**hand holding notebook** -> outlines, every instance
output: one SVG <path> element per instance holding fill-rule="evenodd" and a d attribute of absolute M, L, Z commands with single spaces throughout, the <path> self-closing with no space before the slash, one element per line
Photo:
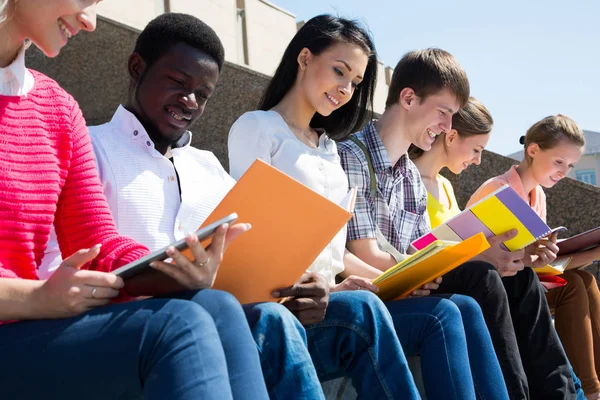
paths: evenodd
<path fill-rule="evenodd" d="M 519 250 L 550 234 L 552 230 L 510 186 L 505 185 L 466 209 L 456 216 L 437 227 L 431 232 L 412 242 L 412 246 L 417 250 L 422 249 L 435 240 L 462 241 L 478 233 L 483 233 L 486 238 L 502 234 L 513 229 L 517 229 L 517 235 L 503 244 L 509 251 Z"/>

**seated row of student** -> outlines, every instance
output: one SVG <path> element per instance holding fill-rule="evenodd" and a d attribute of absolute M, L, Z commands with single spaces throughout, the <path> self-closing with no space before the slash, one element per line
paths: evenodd
<path fill-rule="evenodd" d="M 95 0 L 0 0 L 0 130 L 2 177 L 0 184 L 0 322 L 0 399 L 62 398 L 69 399 L 145 398 L 150 399 L 268 399 L 255 344 L 241 307 L 230 294 L 210 290 L 185 292 L 185 299 L 166 298 L 108 304 L 115 300 L 128 301 L 131 297 L 122 291 L 124 281 L 109 272 L 148 253 L 147 247 L 118 234 L 99 183 L 86 125 L 76 102 L 52 80 L 37 72 L 26 69 L 24 63 L 25 40 L 33 41 L 47 56 L 54 57 L 72 36 L 82 30 L 93 31 L 96 25 Z M 197 241 L 187 240 L 198 261 L 194 264 L 177 256 L 177 266 L 162 264 L 156 267 L 174 277 L 174 286 L 180 290 L 207 288 L 220 261 L 225 243 L 247 230 L 245 225 L 220 228 L 210 249 L 206 252 Z M 54 222 L 62 254 L 70 255 L 48 280 L 39 280 L 37 270 Z M 201 304 L 218 304 L 220 314 L 211 316 Z M 235 348 L 227 350 L 223 334 L 235 335 Z M 136 294 L 154 295 L 149 284 L 147 290 Z M 156 277 L 148 277 L 149 283 L 156 282 Z"/>
<path fill-rule="evenodd" d="M 239 178 L 258 157 L 335 202 L 340 201 L 348 191 L 348 180 L 340 163 L 336 144 L 329 136 L 342 139 L 363 125 L 367 112 L 371 107 L 376 78 L 376 58 L 375 49 L 364 33 L 359 42 L 351 36 L 335 35 L 334 27 L 350 23 L 333 17 L 321 16 L 310 20 L 298 32 L 284 52 L 282 59 L 262 98 L 258 111 L 249 112 L 241 116 L 231 128 L 228 141 L 230 169 L 233 178 Z M 468 296 L 452 295 L 447 298 L 437 297 L 414 298 L 386 303 L 403 350 L 408 354 L 420 354 L 425 392 L 429 399 L 473 399 L 477 397 L 500 399 L 508 398 L 501 371 L 479 306 Z M 346 231 L 342 229 L 309 268 L 327 278 L 332 290 L 331 301 L 350 290 L 377 290 L 368 279 L 377 275 L 376 271 L 345 250 Z M 461 93 L 461 103 L 468 99 L 468 81 L 463 70 L 449 56 L 448 61 L 455 67 L 451 79 L 462 83 L 460 88 L 452 87 L 453 93 Z M 373 271 L 364 277 L 351 275 L 353 271 Z M 334 278 L 338 274 L 346 279 L 334 287 Z M 309 346 L 315 329 L 308 327 Z M 326 319 L 342 317 L 328 311 Z M 451 106 L 456 110 L 461 104 L 454 99 Z M 423 74 L 421 78 L 427 82 L 430 75 Z"/>
<path fill-rule="evenodd" d="M 411 144 L 428 151 L 441 132 L 450 132 L 452 116 L 468 99 L 467 81 L 456 89 L 461 82 L 452 71 L 460 67 L 449 54 L 440 50 L 430 49 L 407 54 L 397 65 L 393 74 L 385 110 L 380 119 L 367 124 L 363 130 L 352 136 L 360 145 L 349 139 L 338 144 L 338 150 L 351 187 L 358 187 L 358 194 L 353 217 L 348 225 L 348 249 L 366 263 L 381 270 L 386 270 L 404 256 L 411 242 L 430 230 L 427 208 L 427 191 L 416 167 L 408 157 L 407 152 Z M 552 324 L 543 291 L 535 273 L 524 265 L 544 264 L 557 256 L 555 246 L 551 243 L 540 242 L 547 250 L 540 250 L 542 257 L 533 263 L 528 252 L 505 252 L 498 245 L 515 235 L 513 231 L 490 239 L 491 248 L 480 256 L 445 275 L 440 285 L 433 293 L 460 293 L 473 297 L 481 307 L 498 357 L 511 399 L 537 398 L 554 399 L 574 396 L 575 390 L 568 362 Z M 377 183 L 377 194 L 370 193 L 371 167 Z"/>
<path fill-rule="evenodd" d="M 110 124 L 92 130 L 92 137 L 106 194 L 115 214 L 119 228 L 122 232 L 158 247 L 171 239 L 177 220 L 189 220 L 190 227 L 199 225 L 232 184 L 213 156 L 205 152 L 199 152 L 181 144 L 189 144 L 189 133 L 184 130 L 200 116 L 204 106 L 196 103 L 199 112 L 195 112 L 195 99 L 190 100 L 189 93 L 176 92 L 181 98 L 166 106 L 164 99 L 154 108 L 153 99 L 162 99 L 160 76 L 170 76 L 163 71 L 173 58 L 178 60 L 179 69 L 189 65 L 187 72 L 190 77 L 203 76 L 203 68 L 194 68 L 193 57 L 187 63 L 180 53 L 184 51 L 193 54 L 193 47 L 160 42 L 156 47 L 157 34 L 151 35 L 153 26 L 172 18 L 184 18 L 175 15 L 159 17 L 140 36 L 136 52 L 130 59 L 129 68 L 133 83 L 127 109 L 120 108 Z M 352 338 L 356 333 L 335 326 L 337 317 L 340 326 L 348 326 L 347 316 L 352 315 L 353 322 L 366 320 L 359 311 L 365 308 L 365 302 L 375 308 L 377 301 L 372 294 L 364 292 L 345 292 L 332 295 L 325 324 L 307 327 L 310 354 L 320 354 L 315 363 L 321 379 L 339 375 L 341 367 L 323 361 L 323 356 L 332 347 L 332 341 Z M 423 327 L 432 331 L 421 340 L 436 340 L 441 354 L 450 353 L 452 366 L 463 365 L 463 376 L 446 373 L 454 382 L 448 381 L 444 392 L 432 392 L 435 385 L 433 377 L 429 377 L 431 398 L 447 397 L 448 393 L 454 393 L 453 398 L 475 398 L 471 374 L 468 368 L 465 339 L 460 316 L 443 298 L 430 301 L 437 307 L 435 311 L 445 324 L 443 331 L 436 328 L 435 319 L 426 316 L 427 322 Z M 389 344 L 382 340 L 369 346 L 376 351 L 379 365 L 385 365 L 386 378 L 381 384 L 381 396 L 394 396 L 413 398 L 418 397 L 396 338 L 384 313 L 378 320 L 372 316 L 378 313 L 373 311 L 371 317 L 378 330 L 392 332 L 393 343 Z M 297 38 L 289 47 L 303 49 L 308 37 L 326 42 L 315 44 L 326 49 L 346 41 L 351 37 L 347 30 L 358 32 L 363 39 L 360 50 L 366 60 L 366 51 L 375 53 L 368 36 L 350 21 L 323 16 L 311 20 L 298 33 Z M 170 204 L 162 204 L 154 193 L 161 193 L 161 188 L 154 188 L 147 179 L 138 179 L 135 188 L 118 183 L 115 177 L 120 175 L 129 182 L 142 171 L 152 171 L 161 176 L 160 171 L 174 172 L 173 165 L 163 157 L 153 158 L 155 150 L 164 156 L 170 150 L 178 175 L 182 193 L 170 191 Z M 364 345 L 359 344 L 358 349 L 344 349 L 345 354 L 334 354 L 332 360 L 339 363 L 342 355 L 356 353 L 356 369 L 344 371 L 353 377 L 359 393 L 373 395 L 380 386 L 375 384 L 373 368 L 359 351 Z M 478 363 L 493 375 L 497 386 L 488 388 L 492 398 L 507 398 L 489 338 L 483 335 L 480 343 L 474 343 L 488 354 Z M 140 210 L 144 210 L 147 219 L 148 211 L 158 201 L 158 209 L 171 209 L 173 217 L 163 228 L 152 222 L 134 227 L 131 219 L 140 220 Z M 211 182 L 216 191 L 208 195 L 194 192 L 192 174 L 199 170 L 207 172 L 202 182 Z M 294 391 L 297 399 L 297 388 L 286 382 L 278 383 L 265 372 L 268 386 L 280 394 L 286 390 Z M 145 61 L 143 44 L 152 42 L 158 53 L 153 63 Z M 472 320 L 485 334 L 485 324 L 473 302 Z M 179 206 L 189 199 L 196 208 L 184 216 L 178 214 Z M 124 134 L 133 141 L 131 146 L 138 149 L 131 158 L 132 149 L 121 146 Z M 195 162 L 187 164 L 179 160 L 185 154 L 195 156 Z M 177 124 L 173 119 L 189 114 L 189 123 Z M 429 346 L 427 354 L 432 366 L 435 347 Z M 147 138 L 152 139 L 153 149 L 146 149 L 143 144 Z M 190 86 L 196 88 L 206 84 L 202 78 Z M 286 331 L 286 340 L 293 341 L 290 337 L 295 326 Z M 105 149 L 124 147 L 113 154 Z M 325 39 L 321 36 L 338 36 L 337 40 Z M 164 115 L 164 118 L 148 118 L 147 115 Z M 314 59 L 322 58 L 327 52 L 320 56 L 315 49 Z M 255 337 L 260 337 L 264 329 L 258 332 L 255 327 Z M 340 35 L 341 28 L 346 28 L 346 37 Z M 161 235 L 152 235 L 149 230 L 161 232 Z M 374 87 L 374 75 L 370 75 L 373 82 L 367 89 Z M 362 285 L 370 285 L 364 280 L 358 280 Z M 159 31 L 163 37 L 174 37 Z M 318 399 L 315 387 L 312 397 Z M 139 143 L 132 136 L 141 136 Z M 132 159 L 137 168 L 131 168 Z M 364 322 L 358 326 L 364 331 Z M 269 309 L 258 313 L 274 312 Z M 179 141 L 179 146 L 169 147 Z M 451 385 L 459 387 L 452 391 Z M 321 280 L 318 274 L 313 279 Z M 123 165 L 126 158 L 129 165 Z M 311 61 L 311 71 L 315 68 Z M 393 368 L 396 363 L 401 368 Z M 371 97 L 365 96 L 363 102 Z M 484 381 L 477 384 L 485 385 Z"/>
<path fill-rule="evenodd" d="M 466 106 L 453 116 L 452 130 L 437 136 L 429 151 L 425 152 L 415 146 L 411 146 L 409 154 L 419 171 L 427 191 L 427 208 L 432 228 L 436 227 L 460 212 L 451 183 L 439 173 L 444 166 L 457 175 L 473 164 L 480 165 L 482 153 L 489 140 L 493 125 L 492 116 L 482 103 L 471 97 Z M 590 375 L 585 363 L 593 354 L 591 339 L 591 327 L 589 318 L 577 317 L 567 320 L 566 312 L 562 315 L 563 323 L 572 326 L 574 332 L 581 332 L 578 339 L 589 345 L 581 349 L 586 352 L 584 357 L 580 352 L 574 358 L 564 335 L 565 327 L 557 325 L 559 336 L 566 345 L 568 358 L 575 365 L 575 372 L 582 377 L 583 389 L 588 398 L 596 396 L 595 386 L 590 384 Z M 492 179 L 486 183 L 474 194 L 468 204 L 474 203 L 502 185 L 510 183 L 525 199 L 523 185 L 514 184 L 519 181 L 514 167 L 502 177 Z M 535 142 L 534 136 L 539 137 L 538 141 L 552 132 L 552 136 L 560 136 L 559 122 L 565 117 L 549 117 L 530 129 L 531 144 Z M 556 309 L 571 307 L 578 309 L 569 309 L 569 315 L 590 314 L 586 291 L 582 284 L 581 290 L 570 289 L 578 293 L 577 298 L 584 297 L 585 306 L 581 307 L 580 299 L 574 302 L 562 301 Z M 574 150 L 576 159 L 580 155 L 582 134 L 578 127 L 571 120 L 565 120 L 563 127 L 570 133 L 569 137 L 577 137 Z M 560 164 L 550 164 L 552 170 L 541 170 L 541 176 L 555 175 L 561 178 L 566 176 L 567 163 L 562 166 L 562 159 Z M 541 255 L 546 263 L 553 255 L 547 253 L 548 249 L 543 246 Z M 545 195 L 540 191 L 532 194 L 531 199 L 538 198 Z M 587 292 L 598 293 L 597 284 Z M 591 275 L 583 271 L 576 271 L 583 276 Z M 530 202 L 531 206 L 538 210 L 539 205 Z M 565 288 L 559 288 L 549 291 L 552 293 Z M 549 143 L 544 142 L 545 147 L 552 147 Z M 590 364 L 593 371 L 593 357 Z M 554 127 L 550 130 L 548 124 Z M 552 249 L 554 244 L 548 244 Z M 592 259 L 599 257 L 591 255 Z M 573 376 L 578 384 L 577 377 Z"/>
<path fill-rule="evenodd" d="M 199 226 L 234 184 L 212 153 L 190 147 L 191 134 L 187 129 L 198 120 L 215 88 L 223 58 L 223 47 L 213 31 L 195 17 L 183 14 L 163 14 L 151 22 L 140 35 L 127 65 L 131 81 L 128 102 L 118 108 L 111 122 L 89 129 L 103 187 L 120 233 L 133 238 L 153 249 L 161 248 Z M 346 375 L 350 376 L 359 395 L 365 398 L 418 399 L 419 395 L 386 308 L 376 296 L 369 292 L 348 292 L 329 294 L 329 284 L 319 273 L 307 272 L 297 284 L 288 289 L 279 291 L 279 297 L 296 296 L 284 306 L 274 303 L 244 306 L 259 350 L 265 380 L 271 398 L 318 399 L 324 397 L 319 381 Z M 302 43 L 320 33 L 320 40 L 339 41 L 354 40 L 371 51 L 372 43 L 362 28 L 350 21 L 324 16 L 309 21 L 298 33 L 296 41 Z M 51 243 L 42 267 L 42 274 L 51 275 L 60 261 L 60 251 L 53 252 Z M 227 335 L 230 350 L 235 353 L 235 336 Z M 213 314 L 219 314 L 219 305 L 213 303 L 206 309 Z M 243 393 L 234 393 L 234 397 L 244 398 Z"/>
<path fill-rule="evenodd" d="M 595 277 L 588 272 L 578 269 L 600 258 L 600 247 L 575 254 L 567 267 L 567 271 L 560 276 L 567 281 L 566 286 L 550 289 L 546 294 L 549 307 L 555 311 L 555 326 L 569 359 L 582 382 L 583 389 L 588 400 L 600 398 L 600 383 L 598 379 L 600 356 L 600 293 Z M 571 118 L 560 115 L 545 118 L 533 125 L 521 139 L 524 149 L 524 160 L 502 175 L 492 178 L 486 182 L 471 196 L 468 205 L 472 204 L 503 185 L 508 184 L 523 198 L 542 219 L 546 221 L 546 198 L 542 187 L 551 188 L 559 181 L 567 176 L 584 152 L 585 138 L 582 130 Z M 481 135 L 476 135 L 473 140 L 480 140 Z"/>

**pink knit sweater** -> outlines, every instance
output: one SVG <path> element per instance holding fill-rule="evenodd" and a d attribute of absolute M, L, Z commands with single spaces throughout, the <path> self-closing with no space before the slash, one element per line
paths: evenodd
<path fill-rule="evenodd" d="M 91 145 L 84 119 L 76 101 L 54 81 L 38 72 L 32 71 L 35 78 L 35 86 L 26 97 L 14 97 L 0 96 L 0 277 L 37 279 L 37 268 L 42 258 L 53 222 L 56 227 L 57 235 L 63 258 L 82 248 L 88 248 L 98 243 L 102 244 L 100 255 L 85 268 L 103 271 L 111 271 L 146 254 L 148 249 L 126 237 L 119 236 L 105 199 L 97 173 Z"/>

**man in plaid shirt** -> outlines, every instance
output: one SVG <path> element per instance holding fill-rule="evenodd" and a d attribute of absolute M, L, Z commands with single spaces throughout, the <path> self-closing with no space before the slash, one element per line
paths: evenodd
<path fill-rule="evenodd" d="M 451 55 L 438 49 L 409 52 L 400 61 L 394 71 L 384 112 L 379 120 L 370 122 L 360 131 L 338 145 L 342 165 L 348 175 L 349 186 L 358 188 L 354 216 L 348 225 L 347 249 L 368 264 L 383 272 L 404 258 L 411 242 L 430 230 L 426 208 L 427 192 L 416 167 L 408 157 L 408 148 L 412 144 L 424 150 L 429 150 L 437 135 L 451 129 L 452 115 L 468 101 L 469 83 L 461 67 Z M 473 297 L 481 307 L 498 357 L 511 399 L 557 399 L 574 398 L 575 390 L 568 362 L 552 323 L 542 287 L 531 268 L 523 268 L 524 251 L 508 252 L 498 247 L 501 243 L 515 236 L 515 231 L 489 239 L 491 248 L 474 260 L 464 264 L 444 276 L 443 281 L 431 282 L 412 294 L 419 296 L 443 293 L 457 293 Z"/>

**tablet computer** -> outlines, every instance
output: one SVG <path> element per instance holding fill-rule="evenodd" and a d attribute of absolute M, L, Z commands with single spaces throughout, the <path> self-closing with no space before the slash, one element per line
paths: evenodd
<path fill-rule="evenodd" d="M 172 246 L 181 251 L 187 248 L 187 245 L 184 238 L 180 240 L 137 260 L 110 272 L 125 279 L 129 278 L 148 268 L 150 263 L 154 261 L 162 261 L 170 257 L 166 253 L 167 248 Z M 195 232 L 195 234 L 200 241 L 204 240 L 212 236 L 215 232 L 217 228 L 223 224 L 232 224 L 238 217 L 236 213 L 232 213 L 226 217 L 219 220 Z"/>

